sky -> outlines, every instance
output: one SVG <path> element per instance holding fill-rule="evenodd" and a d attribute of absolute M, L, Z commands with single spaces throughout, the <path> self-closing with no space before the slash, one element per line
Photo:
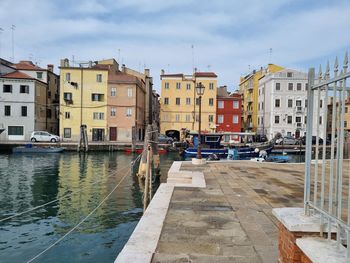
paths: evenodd
<path fill-rule="evenodd" d="M 78 0 L 0 0 L 0 39 L 0 57 L 13 61 L 12 51 L 14 46 L 14 61 L 31 60 L 43 68 L 48 64 L 54 64 L 56 74 L 61 59 L 66 58 L 80 62 L 94 61 L 114 57 L 119 63 L 140 71 L 149 68 L 154 80 L 154 88 L 159 91 L 161 68 L 167 73 L 178 73 L 191 74 L 194 67 L 201 71 L 214 71 L 218 76 L 218 85 L 227 85 L 230 91 L 237 89 L 240 77 L 269 63 L 307 72 L 308 68 L 326 64 L 328 59 L 332 65 L 336 56 L 341 59 L 346 51 L 350 51 L 350 0 L 217 0 L 213 1 L 201 0 Z M 12 45 L 12 32 L 14 37 L 14 45 Z M 11 30 L 11 25 L 15 25 L 15 30 Z"/>

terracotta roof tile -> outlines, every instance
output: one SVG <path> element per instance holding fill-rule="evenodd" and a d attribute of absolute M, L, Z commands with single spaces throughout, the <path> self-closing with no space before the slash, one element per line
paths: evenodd
<path fill-rule="evenodd" d="M 130 75 L 119 71 L 120 72 L 109 72 L 108 81 L 114 83 L 135 83 L 139 81 L 139 79 L 135 76 Z"/>
<path fill-rule="evenodd" d="M 218 76 L 213 72 L 195 72 L 194 75 L 196 77 L 212 77 L 216 78 Z"/>
<path fill-rule="evenodd" d="M 32 77 L 24 73 L 18 71 L 14 71 L 14 72 L 9 73 L 0 77 L 4 78 L 19 79 L 33 79 Z"/>
<path fill-rule="evenodd" d="M 15 69 L 24 70 L 46 70 L 42 68 L 41 68 L 38 66 L 32 63 L 34 62 L 30 61 L 20 61 L 19 63 L 13 64 L 13 67 L 17 68 Z"/>
<path fill-rule="evenodd" d="M 181 73 L 176 73 L 178 74 L 162 74 L 161 77 L 182 77 L 185 75 Z"/>

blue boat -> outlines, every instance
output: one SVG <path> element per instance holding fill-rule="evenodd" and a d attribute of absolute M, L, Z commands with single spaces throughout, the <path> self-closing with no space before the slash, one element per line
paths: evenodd
<path fill-rule="evenodd" d="M 61 147 L 38 147 L 34 146 L 34 147 L 30 144 L 28 144 L 24 146 L 19 146 L 12 149 L 12 152 L 15 153 L 59 153 L 65 150 Z"/>
<path fill-rule="evenodd" d="M 221 141 L 223 134 L 211 133 L 207 133 L 209 134 L 201 134 L 201 141 L 202 143 L 201 154 L 203 158 L 206 158 L 212 154 L 213 154 L 217 155 L 220 159 L 225 158 L 227 157 L 228 151 L 225 147 L 221 145 Z M 198 142 L 198 134 L 191 134 L 193 137 L 193 147 L 189 147 L 187 148 L 183 151 L 183 155 L 187 158 L 194 158 L 197 156 Z"/>

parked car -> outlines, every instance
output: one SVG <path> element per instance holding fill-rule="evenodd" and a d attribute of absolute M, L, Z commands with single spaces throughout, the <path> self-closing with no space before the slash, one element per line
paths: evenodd
<path fill-rule="evenodd" d="M 56 142 L 60 141 L 60 137 L 56 135 L 51 134 L 45 131 L 34 131 L 31 135 L 30 141 L 31 140 L 33 142 Z"/>
<path fill-rule="evenodd" d="M 279 139 L 275 142 L 277 143 L 278 140 L 278 144 L 288 145 L 292 145 L 299 144 L 299 140 L 291 136 L 286 136 L 284 137 Z"/>
<path fill-rule="evenodd" d="M 304 146 L 306 143 L 306 136 L 304 136 L 300 138 L 301 141 Z M 316 136 L 312 136 L 312 143 L 313 145 L 316 144 Z M 321 138 L 319 138 L 319 145 L 322 144 L 323 144 L 323 139 Z M 327 145 L 331 144 L 331 141 L 327 139 L 326 138 L 326 143 Z"/>
<path fill-rule="evenodd" d="M 161 144 L 172 144 L 173 142 L 173 138 L 171 137 L 169 137 L 163 134 L 159 134 L 158 138 L 158 142 Z"/>

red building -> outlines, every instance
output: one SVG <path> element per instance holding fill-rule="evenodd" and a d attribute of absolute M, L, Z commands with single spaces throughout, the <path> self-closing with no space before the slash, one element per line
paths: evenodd
<path fill-rule="evenodd" d="M 216 122 L 217 120 L 216 129 L 217 132 L 241 132 L 242 100 L 241 94 L 235 93 L 228 93 L 226 86 L 218 87 L 217 97 L 217 101 Z M 231 139 L 238 139 L 238 135 L 237 137 Z"/>

